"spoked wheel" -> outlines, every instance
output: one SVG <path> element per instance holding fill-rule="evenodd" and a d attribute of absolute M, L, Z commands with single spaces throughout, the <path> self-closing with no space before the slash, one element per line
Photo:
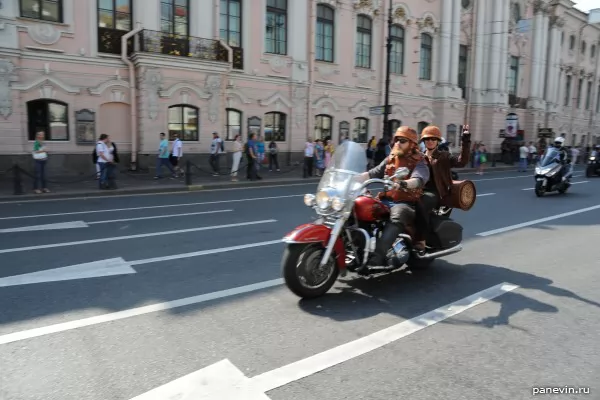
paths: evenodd
<path fill-rule="evenodd" d="M 283 278 L 287 286 L 293 293 L 302 298 L 315 298 L 323 295 L 334 285 L 339 273 L 333 254 L 331 255 L 327 263 L 321 267 L 320 262 L 326 249 L 319 243 L 312 243 L 310 244 L 289 244 L 286 248 L 283 255 L 281 265 Z"/>
<path fill-rule="evenodd" d="M 535 188 L 534 190 L 537 197 L 541 197 L 543 196 L 545 192 L 544 191 L 542 182 L 536 182 Z"/>

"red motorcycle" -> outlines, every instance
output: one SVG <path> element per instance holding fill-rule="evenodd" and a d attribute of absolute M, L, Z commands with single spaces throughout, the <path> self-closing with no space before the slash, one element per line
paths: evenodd
<path fill-rule="evenodd" d="M 399 168 L 393 176 L 382 179 L 369 179 L 363 182 L 360 177 L 368 163 L 363 147 L 355 142 L 347 141 L 338 147 L 318 186 L 316 196 L 308 193 L 304 198 L 305 205 L 314 209 L 319 217 L 314 222 L 299 226 L 282 239 L 287 244 L 281 263 L 283 278 L 288 288 L 300 298 L 313 298 L 321 296 L 328 292 L 339 276 L 346 276 L 349 271 L 363 276 L 394 271 L 407 266 L 413 269 L 427 268 L 434 259 L 462 251 L 462 226 L 451 219 L 447 207 L 434 210 L 431 217 L 430 230 L 426 235 L 428 248 L 424 254 L 413 249 L 414 226 L 407 226 L 406 231 L 400 234 L 387 254 L 387 265 L 376 267 L 366 265 L 370 254 L 374 251 L 376 241 L 390 218 L 390 205 L 373 196 L 366 188 L 375 183 L 383 184 L 386 190 L 390 189 L 394 179 L 405 179 L 410 171 L 406 168 Z"/>

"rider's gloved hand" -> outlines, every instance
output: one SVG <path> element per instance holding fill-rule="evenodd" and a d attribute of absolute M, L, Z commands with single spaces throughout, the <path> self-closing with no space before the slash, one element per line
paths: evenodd
<path fill-rule="evenodd" d="M 462 141 L 470 141 L 471 136 L 470 132 L 468 128 L 465 128 L 462 133 Z"/>
<path fill-rule="evenodd" d="M 398 189 L 402 188 L 403 189 L 407 188 L 407 182 L 404 180 L 401 181 L 393 184 L 394 189 Z"/>

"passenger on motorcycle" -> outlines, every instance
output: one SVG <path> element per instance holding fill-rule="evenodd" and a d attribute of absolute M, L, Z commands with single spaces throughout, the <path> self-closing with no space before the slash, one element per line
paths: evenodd
<path fill-rule="evenodd" d="M 417 203 L 422 195 L 422 190 L 429 179 L 429 170 L 423 156 L 418 147 L 418 136 L 415 130 L 407 126 L 401 126 L 396 132 L 392 140 L 393 145 L 390 155 L 377 166 L 361 175 L 362 180 L 377 178 L 381 179 L 385 176 L 392 176 L 398 168 L 407 167 L 411 173 L 408 177 L 395 184 L 391 190 L 379 193 L 378 197 L 390 206 L 390 221 L 386 224 L 381 236 L 376 244 L 375 250 L 369 258 L 368 265 L 375 266 L 387 265 L 387 253 L 400 233 L 405 232 L 407 225 L 414 221 Z"/>
<path fill-rule="evenodd" d="M 417 228 L 415 248 L 420 251 L 424 251 L 426 246 L 425 238 L 429 228 L 431 211 L 438 206 L 440 200 L 449 194 L 450 187 L 453 182 L 451 168 L 461 168 L 468 164 L 470 156 L 470 148 L 471 141 L 468 126 L 463 130 L 461 141 L 461 152 L 459 156 L 452 155 L 449 151 L 444 151 L 439 148 L 442 141 L 442 135 L 440 129 L 436 126 L 430 125 L 422 130 L 420 141 L 425 143 L 426 150 L 425 156 L 430 172 L 430 178 L 425 186 L 417 218 Z"/>
<path fill-rule="evenodd" d="M 572 173 L 573 165 L 572 167 L 570 153 L 564 146 L 565 139 L 561 136 L 555 138 L 553 146 L 559 150 L 560 154 L 560 163 L 563 164 L 563 168 L 561 169 L 560 174 L 562 176 L 561 180 L 566 180 Z"/>

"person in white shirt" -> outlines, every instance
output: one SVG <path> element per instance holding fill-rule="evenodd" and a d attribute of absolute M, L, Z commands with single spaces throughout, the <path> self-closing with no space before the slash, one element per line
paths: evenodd
<path fill-rule="evenodd" d="M 96 151 L 98 158 L 97 162 L 100 167 L 100 171 L 99 188 L 102 189 L 108 188 L 108 178 L 112 175 L 114 166 L 113 161 L 113 155 L 111 151 L 112 145 L 110 149 L 107 144 L 109 137 L 107 134 L 101 134 L 98 141 L 96 145 Z"/>
<path fill-rule="evenodd" d="M 574 145 L 571 149 L 572 166 L 573 164 L 574 166 L 577 162 L 580 153 L 579 149 L 575 146 Z"/>
<path fill-rule="evenodd" d="M 304 177 L 312 177 L 313 168 L 315 151 L 315 145 L 313 141 L 312 137 L 309 136 L 307 142 L 305 143 L 304 156 Z"/>
<path fill-rule="evenodd" d="M 240 163 L 242 157 L 243 147 L 241 139 L 241 135 L 237 134 L 235 137 L 233 144 L 233 155 L 232 153 L 233 159 L 232 169 L 231 171 L 232 181 L 238 181 L 237 174 L 239 169 Z"/>
<path fill-rule="evenodd" d="M 213 176 L 219 176 L 219 156 L 224 153 L 224 147 L 222 139 L 219 136 L 217 132 L 213 132 L 213 139 L 211 143 L 210 152 L 210 158 L 209 162 L 213 170 Z"/>
<path fill-rule="evenodd" d="M 537 160 L 537 149 L 534 144 L 534 142 L 530 142 L 529 145 L 529 160 L 530 164 L 534 164 Z"/>
<path fill-rule="evenodd" d="M 179 165 L 180 160 L 182 156 L 182 148 L 183 144 L 179 137 L 179 134 L 176 133 L 173 135 L 174 139 L 172 149 L 170 157 L 170 161 L 174 168 L 176 172 L 182 176 L 184 175 L 184 171 Z"/>
<path fill-rule="evenodd" d="M 527 172 L 527 161 L 529 153 L 529 148 L 525 145 L 524 141 L 519 149 L 520 156 L 519 159 L 519 167 L 518 172 Z"/>

